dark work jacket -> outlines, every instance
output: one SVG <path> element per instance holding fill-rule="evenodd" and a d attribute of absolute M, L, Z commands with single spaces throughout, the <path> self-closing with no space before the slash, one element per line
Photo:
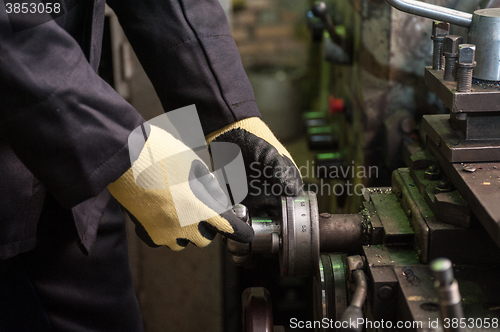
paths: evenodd
<path fill-rule="evenodd" d="M 11 25 L 4 6 L 4 0 L 0 0 L 0 260 L 34 248 L 36 244 L 36 226 L 47 192 L 54 196 L 63 208 L 71 208 L 74 221 L 84 247 L 89 251 L 95 239 L 98 223 L 111 196 L 105 186 L 114 181 L 130 167 L 127 139 L 130 132 L 144 121 L 134 108 L 123 99 L 96 74 L 100 56 L 105 2 L 101 0 L 68 0 L 65 5 L 72 10 L 46 23 L 19 31 Z M 252 89 L 244 71 L 224 13 L 217 0 L 108 0 L 108 4 L 114 9 L 127 36 L 152 82 L 166 112 L 194 103 L 197 107 L 205 134 L 241 119 L 260 115 L 254 100 Z"/>

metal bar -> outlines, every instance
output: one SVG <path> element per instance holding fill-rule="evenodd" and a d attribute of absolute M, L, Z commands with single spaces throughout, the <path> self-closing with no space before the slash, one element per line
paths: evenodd
<path fill-rule="evenodd" d="M 351 302 L 351 306 L 357 306 L 355 307 L 363 308 L 364 303 L 367 295 L 367 283 L 364 271 L 362 270 L 357 270 L 353 272 L 353 276 L 355 281 L 356 287 Z"/>
<path fill-rule="evenodd" d="M 449 23 L 467 28 L 471 26 L 473 15 L 468 13 L 455 10 L 435 5 L 413 0 L 387 0 L 388 3 L 395 8 L 404 12 L 424 17 Z"/>

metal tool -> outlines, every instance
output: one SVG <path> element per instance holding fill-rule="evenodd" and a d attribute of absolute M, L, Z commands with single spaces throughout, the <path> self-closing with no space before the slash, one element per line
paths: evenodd
<path fill-rule="evenodd" d="M 435 287 L 438 291 L 439 295 L 439 304 L 441 315 L 443 321 L 447 320 L 460 322 L 464 320 L 464 315 L 461 301 L 461 297 L 457 280 L 454 278 L 452 262 L 448 259 L 444 258 L 439 258 L 430 263 L 430 267 L 433 273 L 435 280 Z M 450 325 L 443 324 L 446 332 L 465 332 L 465 328 L 459 324 L 448 324 Z"/>
<path fill-rule="evenodd" d="M 498 60 L 500 57 L 500 9 L 496 8 L 480 9 L 471 14 L 435 5 L 413 0 L 386 0 L 392 6 L 402 11 L 424 17 L 446 22 L 467 28 L 469 29 L 468 38 L 468 43 L 476 45 L 477 49 L 476 57 L 478 65 L 474 70 L 474 78 L 490 81 L 500 81 L 500 64 Z"/>

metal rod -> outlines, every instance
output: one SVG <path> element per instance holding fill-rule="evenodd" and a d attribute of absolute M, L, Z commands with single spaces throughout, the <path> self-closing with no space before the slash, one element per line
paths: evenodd
<path fill-rule="evenodd" d="M 334 214 L 322 213 L 319 217 L 320 250 L 322 252 L 343 252 L 351 254 L 360 252 L 362 249 L 364 236 L 363 221 L 363 216 L 359 214 Z"/>
<path fill-rule="evenodd" d="M 438 258 L 431 262 L 430 267 L 433 273 L 435 280 L 435 287 L 438 291 L 439 297 L 439 303 L 442 320 L 458 321 L 459 322 L 463 321 L 464 316 L 458 284 L 457 280 L 454 278 L 453 265 L 449 259 L 443 258 Z M 445 332 L 466 332 L 465 328 L 459 324 L 456 326 L 452 325 L 444 328 Z"/>
<path fill-rule="evenodd" d="M 424 17 L 449 23 L 467 28 L 471 26 L 473 15 L 468 13 L 447 8 L 414 0 L 387 0 L 388 3 L 395 8 L 404 12 Z"/>
<path fill-rule="evenodd" d="M 353 272 L 353 276 L 355 281 L 356 287 L 351 302 L 350 306 L 355 306 L 361 308 L 363 307 L 367 294 L 367 284 L 365 275 L 363 270 L 357 270 Z"/>

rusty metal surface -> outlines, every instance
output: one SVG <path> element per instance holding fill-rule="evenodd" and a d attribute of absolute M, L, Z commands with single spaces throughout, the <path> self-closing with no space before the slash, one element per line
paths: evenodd
<path fill-rule="evenodd" d="M 459 162 L 477 162 L 500 161 L 500 140 L 466 140 L 462 134 L 452 129 L 449 120 L 451 115 L 433 115 L 431 116 L 424 116 L 422 123 L 423 129 L 427 134 L 428 140 L 432 141 L 439 149 L 448 162 L 454 163 Z"/>
<path fill-rule="evenodd" d="M 477 217 L 483 226 L 495 242 L 500 246 L 500 162 L 486 162 L 470 164 L 454 163 L 449 163 L 447 159 L 436 145 L 431 141 L 427 141 L 428 147 L 440 164 L 443 171 L 461 194 L 467 201 L 471 209 Z M 464 168 L 468 166 L 468 171 Z"/>

